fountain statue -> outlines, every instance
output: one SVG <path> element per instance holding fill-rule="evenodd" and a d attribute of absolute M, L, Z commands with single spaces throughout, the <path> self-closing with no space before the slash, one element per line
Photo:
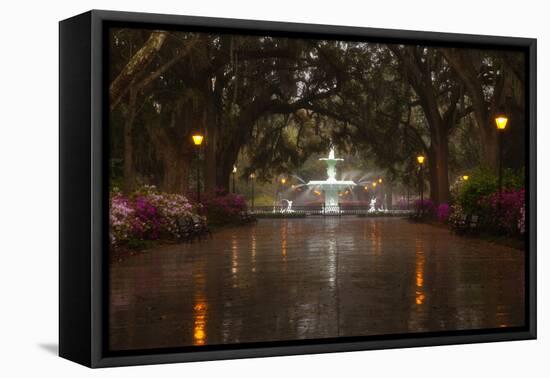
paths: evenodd
<path fill-rule="evenodd" d="M 377 202 L 376 198 L 372 198 L 370 202 L 370 206 L 368 212 L 371 213 L 376 212 L 376 202 Z"/>
<path fill-rule="evenodd" d="M 286 202 L 287 205 L 286 208 L 281 208 L 281 213 L 293 213 L 294 211 L 292 208 L 293 201 L 287 200 L 288 199 L 283 199 L 282 198 L 281 203 Z"/>
<path fill-rule="evenodd" d="M 338 195 L 339 191 L 356 185 L 354 181 L 336 180 L 336 162 L 345 160 L 340 158 L 335 158 L 334 146 L 331 146 L 328 157 L 319 159 L 319 160 L 327 162 L 327 180 L 316 180 L 310 181 L 306 184 L 311 187 L 318 188 L 324 193 L 325 201 L 325 212 L 339 212 L 339 206 Z"/>

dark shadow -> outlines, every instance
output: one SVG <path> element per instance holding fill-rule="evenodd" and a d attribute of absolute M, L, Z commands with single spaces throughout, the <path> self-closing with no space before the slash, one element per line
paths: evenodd
<path fill-rule="evenodd" d="M 38 344 L 38 348 L 39 347 L 47 352 L 48 352 L 57 356 L 58 354 L 58 344 L 56 343 L 42 343 Z"/>

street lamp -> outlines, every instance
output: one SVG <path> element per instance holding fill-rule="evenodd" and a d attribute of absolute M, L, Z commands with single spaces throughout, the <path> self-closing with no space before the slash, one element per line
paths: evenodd
<path fill-rule="evenodd" d="M 467 175 L 463 175 L 462 177 L 463 181 L 468 181 L 469 180 L 469 176 Z"/>
<path fill-rule="evenodd" d="M 284 186 L 286 182 L 286 178 L 282 178 L 281 180 L 281 184 Z"/>
<path fill-rule="evenodd" d="M 420 213 L 421 217 L 423 215 L 424 205 L 423 201 L 424 193 L 424 184 L 423 173 L 423 169 L 425 158 L 422 154 L 417 156 L 417 161 L 420 166 L 419 176 L 420 186 L 420 198 L 421 196 L 420 205 Z"/>
<path fill-rule="evenodd" d="M 502 171 L 503 149 L 503 135 L 507 125 L 508 121 L 508 117 L 501 108 L 495 116 L 495 123 L 499 137 L 498 135 L 498 139 L 499 158 L 498 175 L 499 175 L 498 179 L 499 201 L 498 205 L 500 206 L 501 197 L 502 193 Z"/>
<path fill-rule="evenodd" d="M 235 193 L 235 177 L 237 172 L 237 168 L 234 164 L 232 171 L 232 192 Z"/>
<path fill-rule="evenodd" d="M 193 143 L 197 148 L 197 172 L 196 170 L 197 178 L 196 176 L 197 184 L 197 201 L 200 205 L 201 200 L 200 197 L 200 150 L 202 143 L 204 140 L 204 136 L 201 134 L 197 132 L 192 135 L 192 139 Z"/>
<path fill-rule="evenodd" d="M 382 185 L 382 181 L 383 182 L 382 178 L 380 178 L 379 177 L 378 182 L 381 186 L 379 190 L 380 198 L 381 198 L 381 202 L 380 209 L 383 210 L 384 210 L 385 206 L 384 208 L 385 197 L 384 188 Z"/>
<path fill-rule="evenodd" d="M 252 213 L 254 210 L 255 190 L 255 180 L 256 176 L 255 173 L 251 173 L 250 175 L 252 192 L 251 195 L 251 205 Z"/>

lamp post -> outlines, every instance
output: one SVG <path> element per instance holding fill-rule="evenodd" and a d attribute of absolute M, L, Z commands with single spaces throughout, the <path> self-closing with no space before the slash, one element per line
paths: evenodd
<path fill-rule="evenodd" d="M 235 179 L 237 171 L 237 169 L 236 165 L 234 165 L 232 171 L 232 193 L 235 194 Z"/>
<path fill-rule="evenodd" d="M 196 182 L 197 188 L 197 201 L 200 205 L 201 200 L 200 197 L 200 150 L 204 137 L 201 133 L 196 133 L 192 135 L 192 139 L 194 144 L 197 148 L 197 161 L 196 163 L 197 167 L 196 175 L 197 184 Z"/>
<path fill-rule="evenodd" d="M 279 199 L 282 207 L 283 193 L 284 193 L 286 189 L 285 190 L 285 185 L 287 181 L 287 180 L 284 176 L 280 181 L 281 185 L 281 189 L 279 193 Z"/>
<path fill-rule="evenodd" d="M 417 157 L 417 161 L 420 167 L 419 174 L 420 198 L 420 213 L 421 217 L 423 215 L 424 205 L 423 201 L 424 193 L 424 187 L 423 170 L 423 166 L 425 159 L 426 158 L 422 155 L 418 155 Z"/>
<path fill-rule="evenodd" d="M 495 114 L 495 122 L 498 134 L 499 163 L 498 164 L 498 182 L 499 198 L 498 205 L 500 209 L 501 198 L 502 194 L 502 171 L 503 149 L 503 135 L 506 128 L 508 122 L 508 118 L 506 114 L 500 109 L 499 113 Z"/>
<path fill-rule="evenodd" d="M 381 204 L 380 207 L 383 212 L 385 208 L 385 196 L 384 189 L 382 185 L 383 180 L 382 180 L 381 176 L 378 180 L 378 184 L 380 185 L 379 191 L 381 200 Z"/>
<path fill-rule="evenodd" d="M 252 212 L 254 212 L 254 208 L 255 192 L 255 180 L 256 176 L 255 173 L 251 173 L 249 177 L 250 177 L 251 181 L 251 206 Z"/>

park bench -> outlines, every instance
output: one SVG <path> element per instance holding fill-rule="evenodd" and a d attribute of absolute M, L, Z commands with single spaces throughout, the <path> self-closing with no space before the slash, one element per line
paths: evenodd
<path fill-rule="evenodd" d="M 240 221 L 244 223 L 250 223 L 257 222 L 257 218 L 252 213 L 245 211 L 241 211 L 239 215 L 240 217 Z"/>
<path fill-rule="evenodd" d="M 474 233 L 478 232 L 480 224 L 480 219 L 479 215 L 473 214 L 469 215 L 464 213 L 453 225 L 453 229 L 458 233 L 464 234 L 467 233 Z"/>
<path fill-rule="evenodd" d="M 188 216 L 184 216 L 177 219 L 177 224 L 180 236 L 180 240 L 187 242 L 192 242 L 196 239 L 201 240 L 204 236 L 209 235 L 211 238 L 211 232 L 206 223 L 205 219 L 195 214 Z"/>

